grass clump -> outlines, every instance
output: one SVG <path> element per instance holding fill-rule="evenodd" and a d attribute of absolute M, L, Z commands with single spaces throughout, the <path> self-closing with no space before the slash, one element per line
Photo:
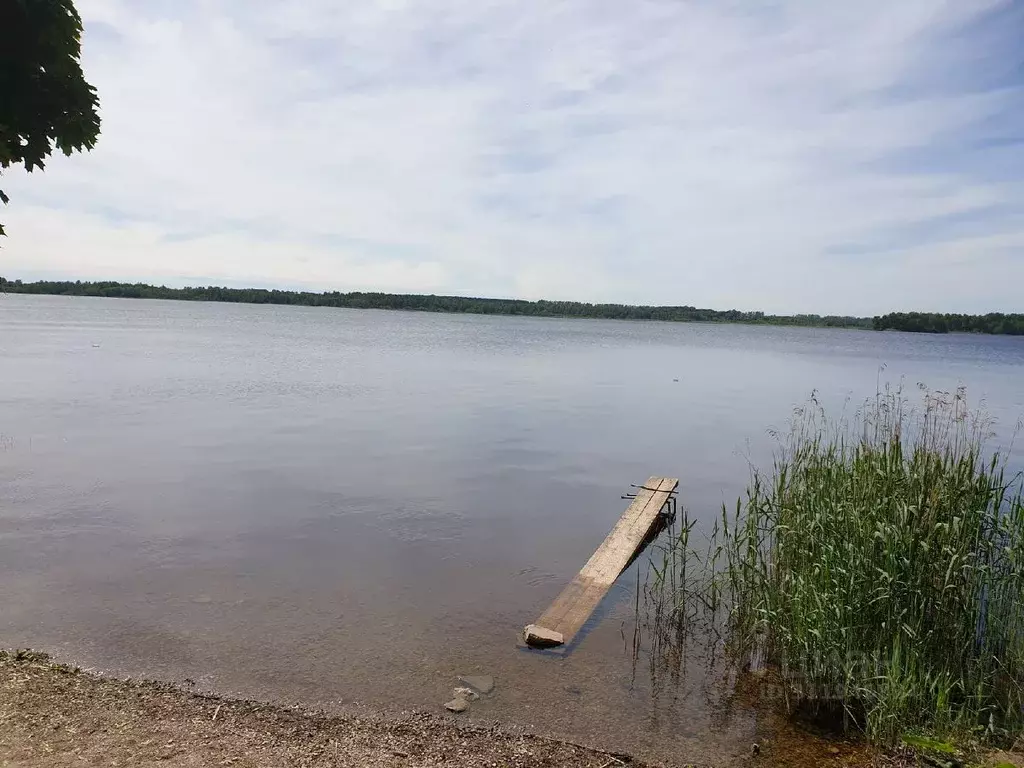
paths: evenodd
<path fill-rule="evenodd" d="M 875 742 L 893 744 L 909 731 L 982 741 L 1008 741 L 1024 732 L 1024 505 L 1019 474 L 1008 479 L 1002 458 L 984 452 L 989 423 L 968 408 L 965 393 L 924 393 L 924 408 L 910 409 L 901 391 L 885 391 L 872 400 L 852 423 L 830 421 L 816 402 L 799 411 L 769 474 L 754 472 L 746 496 L 731 513 L 724 510 L 703 563 L 712 574 L 701 587 L 702 601 L 724 615 L 729 647 L 743 659 L 757 658 L 780 671 L 791 703 L 803 707 L 836 709 Z"/>

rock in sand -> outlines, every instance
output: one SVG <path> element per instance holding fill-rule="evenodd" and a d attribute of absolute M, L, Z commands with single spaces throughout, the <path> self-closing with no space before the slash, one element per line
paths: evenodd
<path fill-rule="evenodd" d="M 468 700 L 458 695 L 457 697 L 444 704 L 445 708 L 450 711 L 456 713 L 460 713 L 466 711 L 470 705 Z"/>

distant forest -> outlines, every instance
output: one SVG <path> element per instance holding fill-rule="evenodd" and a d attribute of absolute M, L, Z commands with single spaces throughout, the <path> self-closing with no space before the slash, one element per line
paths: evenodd
<path fill-rule="evenodd" d="M 1024 335 L 1024 314 L 991 313 L 982 315 L 948 314 L 911 312 L 909 313 L 892 313 L 873 319 L 873 327 L 877 330 L 895 330 L 926 333 L 948 333 L 952 332 L 1009 335 Z"/>
<path fill-rule="evenodd" d="M 895 313 L 871 319 L 848 316 L 794 315 L 770 315 L 760 312 L 703 309 L 690 306 L 643 306 L 555 301 L 527 301 L 523 300 L 366 292 L 301 292 L 249 288 L 203 287 L 170 288 L 139 283 L 64 281 L 43 281 L 27 283 L 0 279 L 0 289 L 11 293 L 228 302 L 459 313 L 689 322 L 715 322 L 772 325 L 897 330 L 934 333 L 967 332 L 1023 335 L 1024 331 L 1024 314 L 992 314 L 981 316 L 920 313 Z"/>

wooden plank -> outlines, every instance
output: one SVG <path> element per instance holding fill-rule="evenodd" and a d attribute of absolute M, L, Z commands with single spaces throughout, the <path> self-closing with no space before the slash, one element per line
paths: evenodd
<path fill-rule="evenodd" d="M 650 477 L 610 533 L 581 570 L 536 622 L 525 629 L 524 636 L 528 644 L 540 647 L 547 647 L 569 643 L 582 627 L 627 565 L 651 528 L 663 507 L 678 486 L 678 480 L 673 478 Z"/>

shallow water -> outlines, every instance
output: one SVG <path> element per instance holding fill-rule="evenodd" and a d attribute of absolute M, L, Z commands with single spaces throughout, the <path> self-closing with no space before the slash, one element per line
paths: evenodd
<path fill-rule="evenodd" d="M 196 681 L 200 688 L 335 708 L 439 709 L 461 672 L 493 674 L 499 687 L 471 716 L 527 726 L 548 734 L 656 758 L 724 763 L 749 749 L 755 715 L 708 706 L 699 659 L 685 660 L 681 675 L 661 674 L 642 652 L 634 666 L 634 597 L 644 558 L 620 580 L 572 653 L 560 658 L 517 649 L 517 631 L 538 616 L 598 545 L 626 506 L 620 495 L 652 474 L 680 476 L 680 498 L 692 517 L 708 519 L 743 489 L 749 461 L 766 462 L 774 443 L 767 429 L 781 426 L 815 388 L 824 403 L 851 411 L 885 379 L 946 389 L 965 383 L 999 421 L 997 442 L 1007 440 L 1024 410 L 1024 339 L 757 327 L 441 315 L 309 308 L 5 295 L 0 304 L 0 646 L 32 646 L 114 673 Z"/>

